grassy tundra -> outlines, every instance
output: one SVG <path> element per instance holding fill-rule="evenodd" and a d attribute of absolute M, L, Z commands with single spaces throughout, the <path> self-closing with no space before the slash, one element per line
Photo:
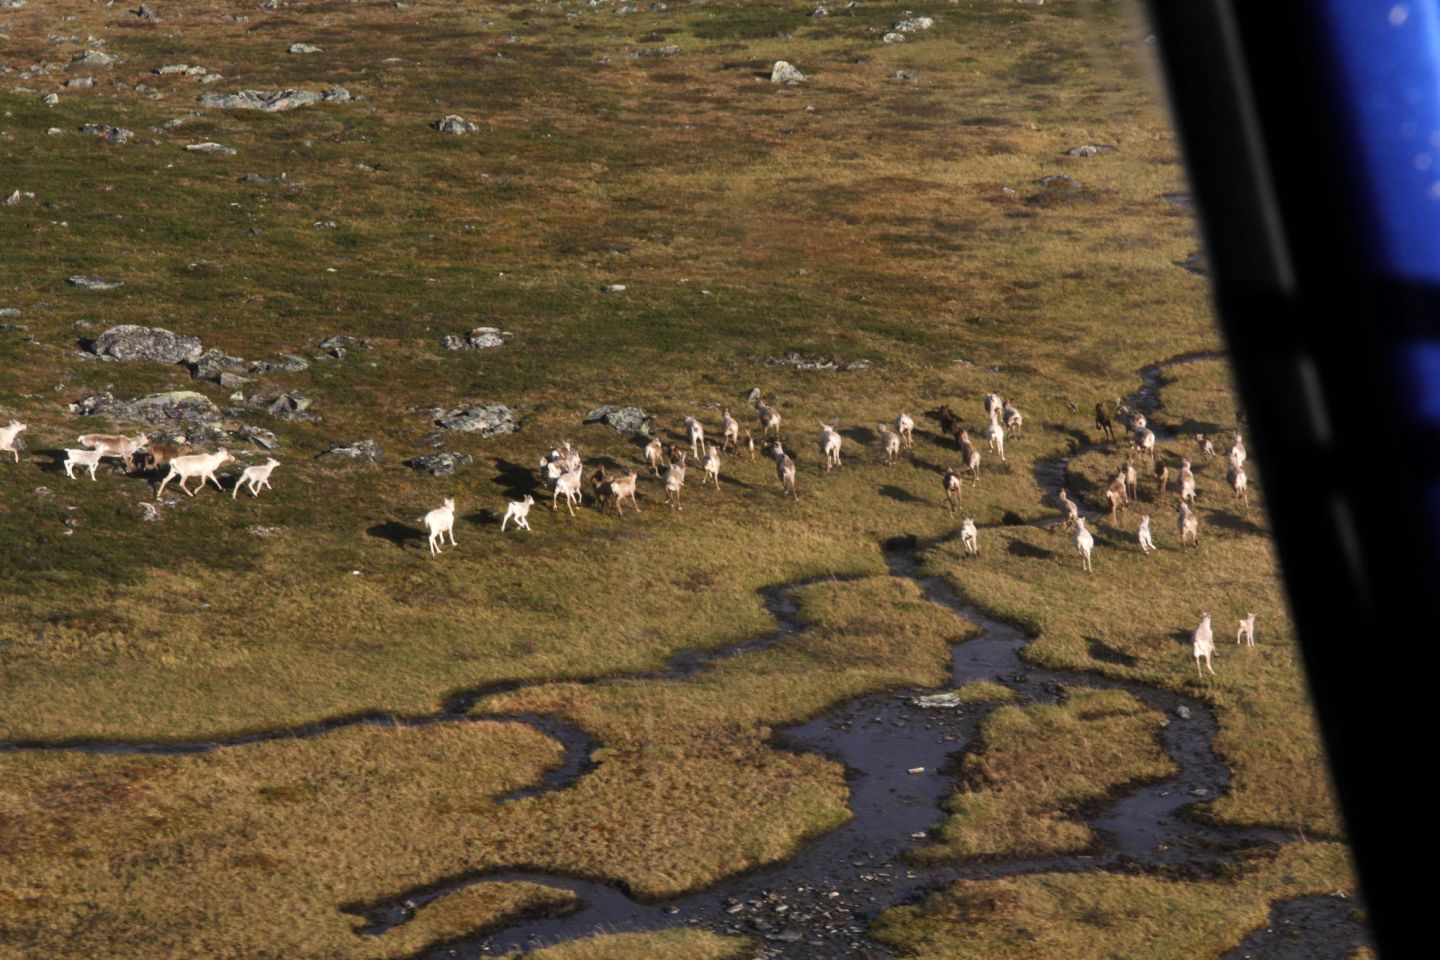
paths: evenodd
<path fill-rule="evenodd" d="M 872 3 L 812 17 L 813 1 L 643 5 L 517 2 L 157 3 L 158 23 L 98 4 L 59 0 L 0 11 L 3 188 L 23 195 L 0 211 L 7 280 L 0 297 L 25 330 L 0 331 L 0 419 L 29 423 L 20 464 L 0 460 L 0 740 L 32 742 L 219 739 L 370 712 L 431 716 L 453 695 L 511 681 L 532 685 L 481 701 L 478 712 L 553 711 L 597 737 L 596 769 L 570 790 L 502 806 L 492 802 L 559 763 L 559 744 L 526 726 L 498 721 L 342 731 L 179 756 L 0 751 L 0 957 L 399 957 L 527 913 L 565 911 L 564 893 L 526 883 L 477 887 L 441 900 L 383 938 L 362 938 L 342 908 L 478 865 L 543 864 L 665 897 L 789 855 L 846 817 L 844 770 L 831 760 L 774 749 L 768 731 L 867 692 L 944 683 L 946 647 L 968 631 L 886 572 L 882 542 L 952 534 L 938 479 L 959 454 L 924 412 L 950 403 L 978 435 L 987 391 L 1016 399 L 1027 429 L 964 490 L 960 511 L 981 526 L 979 561 L 942 542 L 921 559 L 986 611 L 1026 626 L 1037 662 L 1184 690 L 1215 705 L 1233 789 L 1199 811 L 1219 823 L 1276 825 L 1306 838 L 1340 839 L 1267 532 L 1264 478 L 1248 462 L 1255 507 L 1232 506 L 1220 462 L 1197 465 L 1201 548 L 1180 555 L 1169 497 L 1096 522 L 1095 575 L 1083 575 L 1068 536 L 1000 521 L 1058 515 L 1035 465 L 1069 455 L 1068 489 L 1095 513 L 1125 445 L 1092 451 L 1091 407 L 1137 388 L 1141 367 L 1179 354 L 1221 350 L 1203 280 L 1177 267 L 1196 247 L 1178 150 L 1151 79 L 1144 28 L 1123 4 Z M 1005 816 L 963 781 L 925 858 L 1002 855 L 1089 843 L 1071 814 L 1128 781 L 1165 775 L 1149 709 L 1127 701 L 1103 710 L 997 714 L 984 743 Z M 801 499 L 783 499 L 769 459 L 726 456 L 719 491 L 690 482 L 677 513 L 641 469 L 642 513 L 549 512 L 538 494 L 532 532 L 498 533 L 506 502 L 530 490 L 537 458 L 562 438 L 615 469 L 640 466 L 643 440 L 581 419 L 601 403 L 645 407 L 668 443 L 692 415 L 716 435 L 722 405 L 760 434 L 744 395 L 757 385 L 782 414 Z M 209 397 L 242 465 L 270 455 L 233 431 L 248 424 L 275 432 L 282 466 L 261 498 L 178 497 L 144 520 L 153 482 L 141 474 L 70 483 L 52 456 L 81 433 L 142 427 L 68 413 L 67 404 L 106 390 L 123 399 L 183 388 Z M 1262 921 L 1269 900 L 1350 883 L 1339 844 L 1294 845 L 1208 881 L 1075 875 L 1059 880 L 1074 903 L 1104 904 L 1145 882 L 1181 904 L 1230 897 L 1249 911 L 1205 926 L 1215 955 Z M 83 359 L 77 342 L 119 323 L 167 326 L 248 361 L 298 353 L 309 368 L 252 375 L 242 395 L 303 394 L 318 420 L 281 419 L 176 365 Z M 968 887 L 885 917 L 884 938 L 919 955 L 953 956 L 946 938 L 991 937 L 1018 912 L 1049 910 L 1046 878 L 1011 879 L 1000 912 L 971 909 Z M 717 650 L 773 628 L 760 589 L 828 574 L 852 578 L 798 592 L 804 634 L 686 679 L 574 681 L 655 673 L 679 650 Z M 1234 424 L 1227 370 L 1218 360 L 1166 370 L 1156 419 L 1171 433 L 1218 432 Z M 536 957 L 733 956 L 752 947 L 696 932 L 558 944 Z M 200 108 L 202 93 L 332 86 L 353 97 L 279 113 Z M 1016 760 L 1032 735 L 1137 745 L 1083 752 L 1058 784 Z M 504 438 L 437 432 L 432 410 L 508 403 L 522 427 Z M 1199 684 L 1182 640 L 1203 608 L 1216 612 L 1217 678 Z M 915 455 L 885 467 L 874 426 L 906 410 L 917 419 Z M 457 546 L 432 559 L 417 517 L 454 496 Z M 485 324 L 510 332 L 503 348 L 449 351 L 439 341 Z M 402 462 L 441 449 L 474 458 L 453 477 L 429 477 Z M 816 444 L 820 420 L 845 436 L 845 465 L 825 476 Z M 1260 617 L 1255 650 L 1229 648 L 1225 626 L 1253 609 Z M 841 372 L 765 362 L 791 353 L 870 364 Z M 378 465 L 320 456 L 363 437 L 380 445 Z M 1161 554 L 1143 558 L 1132 536 L 1139 509 L 1151 511 Z M 891 24 L 911 14 L 936 21 L 901 44 L 881 41 Z M 313 360 L 332 333 L 370 339 L 340 359 Z M 770 84 L 769 65 L 783 57 L 809 76 L 793 88 Z M 133 130 L 126 144 L 80 132 L 90 122 Z M 479 125 L 462 137 L 429 127 L 449 113 Z M 222 80 L 153 72 L 171 63 L 200 64 Z M 124 282 L 104 292 L 66 285 L 74 274 Z M 91 47 L 117 62 L 64 65 Z M 1082 143 L 1115 148 L 1089 159 L 1066 154 Z M 234 148 L 232 155 L 186 151 L 202 141 Z"/>

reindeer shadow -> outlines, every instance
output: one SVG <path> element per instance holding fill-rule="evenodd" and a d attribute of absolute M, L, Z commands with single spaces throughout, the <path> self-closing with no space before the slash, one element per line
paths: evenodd
<path fill-rule="evenodd" d="M 533 495 L 538 493 L 539 488 L 534 470 L 503 459 L 496 459 L 494 463 L 498 472 L 491 480 L 503 485 L 505 495 L 511 499 L 518 500 L 528 493 Z"/>
<path fill-rule="evenodd" d="M 469 524 L 480 526 L 497 525 L 501 522 L 501 515 L 489 509 L 479 509 L 481 510 L 460 517 L 460 519 Z"/>
<path fill-rule="evenodd" d="M 1028 559 L 1049 559 L 1055 556 L 1055 552 L 1029 543 L 1022 540 L 1011 540 L 1007 547 L 1007 552 L 1015 556 Z"/>
<path fill-rule="evenodd" d="M 427 535 L 418 528 L 393 520 L 372 526 L 367 529 L 367 535 L 386 540 L 403 549 L 411 542 L 422 542 L 427 540 Z"/>
<path fill-rule="evenodd" d="M 1068 424 L 1058 423 L 1045 423 L 1044 428 L 1060 433 L 1070 440 L 1072 453 L 1077 451 L 1090 444 L 1091 439 L 1088 433 L 1081 429 Z M 1099 442 L 1103 442 L 1104 438 L 1102 432 Z"/>
<path fill-rule="evenodd" d="M 1216 510 L 1211 510 L 1204 518 L 1206 522 L 1215 527 L 1239 533 L 1261 536 L 1266 534 L 1265 529 L 1247 518 L 1233 513 Z"/>
<path fill-rule="evenodd" d="M 1139 662 L 1137 658 L 1094 637 L 1083 637 L 1086 643 L 1089 656 L 1094 660 L 1105 663 L 1128 667 L 1134 667 Z"/>
<path fill-rule="evenodd" d="M 863 445 L 869 445 L 879 442 L 878 432 L 866 427 L 856 426 L 840 430 L 841 436 Z"/>
<path fill-rule="evenodd" d="M 905 489 L 892 484 L 887 484 L 880 487 L 878 492 L 883 496 L 902 503 L 922 503 L 927 502 L 922 498 L 917 496 Z"/>

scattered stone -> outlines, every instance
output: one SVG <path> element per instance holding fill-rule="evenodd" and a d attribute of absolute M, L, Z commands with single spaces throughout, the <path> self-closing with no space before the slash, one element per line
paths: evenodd
<path fill-rule="evenodd" d="M 787 61 L 780 60 L 773 63 L 770 79 L 771 84 L 790 85 L 805 81 L 808 77 Z"/>
<path fill-rule="evenodd" d="M 85 67 L 107 68 L 112 66 L 118 61 L 116 56 L 98 50 L 89 50 L 71 59 L 66 69 L 75 69 Z"/>
<path fill-rule="evenodd" d="M 1186 705 L 1180 705 L 1175 708 L 1175 715 L 1183 720 L 1187 720 L 1191 719 L 1191 711 Z"/>
<path fill-rule="evenodd" d="M 226 371 L 222 371 L 214 377 L 215 382 L 221 387 L 228 390 L 237 390 L 241 388 L 246 384 L 252 382 L 250 378 L 242 377 L 237 374 Z"/>
<path fill-rule="evenodd" d="M 588 412 L 584 418 L 584 423 L 602 423 L 622 434 L 637 433 L 647 436 L 651 434 L 649 422 L 653 417 L 640 407 L 618 407 L 611 405 L 604 405 Z"/>
<path fill-rule="evenodd" d="M 102 333 L 89 344 L 88 349 L 97 356 L 110 356 L 122 361 L 139 360 L 163 363 L 196 363 L 203 354 L 203 346 L 198 338 L 177 334 L 169 330 L 127 324 L 113 327 Z"/>
<path fill-rule="evenodd" d="M 187 144 L 184 149 L 189 152 L 196 153 L 228 155 L 233 155 L 237 152 L 235 148 L 213 142 L 208 141 L 199 143 Z"/>
<path fill-rule="evenodd" d="M 279 445 L 278 439 L 273 432 L 253 425 L 245 425 L 238 431 L 238 435 L 249 440 L 256 445 L 268 451 L 276 449 Z"/>
<path fill-rule="evenodd" d="M 26 4 L 26 0 L 0 0 L 0 9 L 18 9 L 23 8 Z"/>
<path fill-rule="evenodd" d="M 160 515 L 159 511 L 154 504 L 148 501 L 141 501 L 136 505 L 140 508 L 141 520 L 145 522 L 155 522 L 160 520 Z"/>
<path fill-rule="evenodd" d="M 363 338 L 346 335 L 332 335 L 321 341 L 318 345 L 319 349 L 329 351 L 338 358 L 343 357 L 347 351 L 355 349 L 365 349 L 371 347 L 371 341 L 367 338 Z"/>
<path fill-rule="evenodd" d="M 925 767 L 921 766 L 916 767 L 908 768 L 907 773 L 911 775 L 917 775 L 925 773 Z"/>
<path fill-rule="evenodd" d="M 14 206 L 26 200 L 34 200 L 36 195 L 32 192 L 26 191 L 22 191 L 17 189 L 10 194 L 3 203 L 7 206 Z"/>
<path fill-rule="evenodd" d="M 805 356 L 796 351 L 790 351 L 781 356 L 766 358 L 764 364 L 774 366 L 790 366 L 798 370 L 829 370 L 846 372 L 862 370 L 873 366 L 871 361 L 862 359 L 843 363 L 830 356 Z"/>
<path fill-rule="evenodd" d="M 345 102 L 352 99 L 348 90 L 339 86 L 333 86 L 325 91 L 301 90 L 267 91 L 255 90 L 243 90 L 233 94 L 211 93 L 203 94 L 199 100 L 201 106 L 224 109 L 253 109 L 269 112 L 278 112 L 322 102 Z"/>
<path fill-rule="evenodd" d="M 637 59 L 672 56 L 680 53 L 680 49 L 678 45 L 671 44 L 653 48 L 645 48 L 633 51 L 630 56 Z"/>
<path fill-rule="evenodd" d="M 829 14 L 829 10 L 823 5 L 819 5 L 808 15 L 811 17 L 827 17 Z"/>
<path fill-rule="evenodd" d="M 442 345 L 447 349 L 454 350 L 467 349 L 474 350 L 491 349 L 505 346 L 504 338 L 512 335 L 508 332 L 492 327 L 478 327 L 471 330 L 464 338 L 454 335 L 448 335 L 442 339 Z"/>
<path fill-rule="evenodd" d="M 453 475 L 459 467 L 470 465 L 474 460 L 469 454 L 452 452 L 445 452 L 415 458 L 406 462 L 406 465 L 418 471 L 426 472 L 433 476 L 446 476 Z"/>
<path fill-rule="evenodd" d="M 447 115 L 432 122 L 431 127 L 442 133 L 454 135 L 464 135 L 480 131 L 480 126 L 458 115 Z"/>
<path fill-rule="evenodd" d="M 444 412 L 435 418 L 436 424 L 445 429 L 463 432 L 477 433 L 484 437 L 490 437 L 506 435 L 517 431 L 520 425 L 509 407 L 502 404 L 477 405 Z"/>
<path fill-rule="evenodd" d="M 906 42 L 906 34 L 896 31 L 892 31 L 884 34 L 882 38 L 883 42 L 889 44 Z"/>
<path fill-rule="evenodd" d="M 88 397 L 69 405 L 70 412 L 85 416 L 100 415 L 115 419 L 155 424 L 168 420 L 208 422 L 217 417 L 220 411 L 207 397 L 194 391 L 170 391 L 127 401 L 117 399 L 109 392 Z"/>
<path fill-rule="evenodd" d="M 17 317 L 22 315 L 21 311 L 17 308 L 11 307 L 6 307 L 4 308 L 0 308 L 0 318 L 4 318 Z"/>
<path fill-rule="evenodd" d="M 273 415 L 284 419 L 311 419 L 305 415 L 312 402 L 309 398 L 298 394 L 282 393 L 272 398 L 257 394 L 251 397 L 249 401 L 252 405 L 264 407 Z"/>
<path fill-rule="evenodd" d="M 133 132 L 127 129 L 104 124 L 92 124 L 81 126 L 81 132 L 91 135 L 98 136 L 108 142 L 120 144 L 129 142 L 134 136 Z"/>
<path fill-rule="evenodd" d="M 345 445 L 332 447 L 320 456 L 323 457 L 336 457 L 368 462 L 377 463 L 381 460 L 381 453 L 378 444 L 373 440 L 365 439 Z"/>
<path fill-rule="evenodd" d="M 92 88 L 95 83 L 95 78 L 90 76 L 70 78 L 61 85 L 68 89 L 85 89 Z"/>
<path fill-rule="evenodd" d="M 151 22 L 159 22 L 160 18 L 156 12 L 145 3 L 141 3 L 138 8 L 128 12 L 131 16 Z"/>
<path fill-rule="evenodd" d="M 42 102 L 46 105 L 52 107 L 58 106 L 60 102 L 58 94 L 51 92 L 42 97 Z"/>
<path fill-rule="evenodd" d="M 1080 158 L 1091 158 L 1103 154 L 1113 153 L 1115 148 L 1107 146 L 1101 146 L 1090 144 L 1079 145 L 1066 151 L 1068 156 Z"/>
<path fill-rule="evenodd" d="M 250 365 L 249 372 L 258 375 L 262 375 L 278 371 L 296 373 L 306 370 L 310 364 L 303 358 L 290 354 L 280 354 L 279 362 L 256 361 Z"/>
<path fill-rule="evenodd" d="M 287 49 L 287 53 L 292 54 L 311 54 L 323 52 L 321 47 L 308 43 L 298 42 L 290 45 Z"/>
<path fill-rule="evenodd" d="M 604 285 L 601 292 L 608 293 L 614 293 L 623 292 L 627 289 L 626 285 L 612 283 Z"/>
<path fill-rule="evenodd" d="M 253 525 L 247 528 L 247 531 L 253 535 L 264 538 L 270 537 L 280 533 L 280 527 L 257 525 Z"/>
<path fill-rule="evenodd" d="M 1077 180 L 1068 176 L 1051 174 L 1034 180 L 1033 183 L 1048 189 L 1053 188 L 1060 187 L 1078 190 L 1082 188 L 1082 184 Z"/>
<path fill-rule="evenodd" d="M 950 692 L 935 694 L 923 695 L 912 697 L 910 702 L 919 707 L 926 709 L 942 709 L 957 708 L 961 706 L 961 700 L 957 693 Z"/>
<path fill-rule="evenodd" d="M 314 222 L 313 227 L 320 229 L 338 229 L 338 222 L 334 220 L 319 220 Z"/>
<path fill-rule="evenodd" d="M 905 81 L 917 81 L 919 78 L 917 74 L 904 70 L 897 70 L 893 75 L 894 79 Z"/>
<path fill-rule="evenodd" d="M 156 75 L 163 75 L 182 74 L 192 76 L 200 76 L 208 73 L 207 68 L 197 65 L 191 65 L 183 63 L 162 65 L 153 71 Z"/>
<path fill-rule="evenodd" d="M 895 32 L 906 33 L 914 33 L 930 29 L 934 24 L 934 20 L 929 17 L 922 16 L 906 19 L 895 23 L 892 28 Z"/>

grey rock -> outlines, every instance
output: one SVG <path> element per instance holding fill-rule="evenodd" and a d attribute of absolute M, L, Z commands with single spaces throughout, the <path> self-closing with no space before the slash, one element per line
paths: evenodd
<path fill-rule="evenodd" d="M 87 397 L 69 407 L 71 412 L 84 416 L 98 415 L 118 420 L 135 421 L 150 424 L 160 424 L 166 421 L 211 422 L 219 415 L 219 409 L 204 395 L 191 391 L 171 391 L 164 393 L 154 394 L 132 400 L 119 400 L 108 392 Z"/>
<path fill-rule="evenodd" d="M 480 126 L 459 115 L 447 115 L 432 122 L 431 127 L 442 133 L 453 135 L 464 135 L 480 131 Z"/>
<path fill-rule="evenodd" d="M 441 344 L 445 349 L 454 350 L 459 350 L 465 348 L 466 344 L 465 339 L 457 335 L 447 335 L 442 337 Z"/>
<path fill-rule="evenodd" d="M 23 8 L 26 4 L 26 0 L 0 0 L 0 9 L 18 9 Z"/>
<path fill-rule="evenodd" d="M 470 349 L 474 350 L 498 348 L 505 345 L 504 337 L 511 336 L 508 332 L 492 327 L 478 327 L 473 329 L 463 338 L 456 335 L 448 335 L 442 338 L 441 345 L 450 350 Z"/>
<path fill-rule="evenodd" d="M 937 694 L 923 695 L 912 697 L 910 702 L 919 707 L 927 709 L 944 709 L 957 708 L 961 706 L 961 701 L 958 695 L 952 692 L 946 692 Z"/>
<path fill-rule="evenodd" d="M 140 510 L 141 516 L 141 520 L 145 522 L 155 522 L 161 519 L 159 511 L 154 504 L 148 501 L 142 501 L 137 504 Z"/>
<path fill-rule="evenodd" d="M 22 316 L 22 313 L 20 309 L 12 307 L 6 307 L 4 308 L 0 308 L 0 318 L 10 318 Z"/>
<path fill-rule="evenodd" d="M 221 371 L 214 378 L 216 383 L 221 387 L 228 390 L 235 390 L 239 389 L 248 383 L 252 382 L 250 378 L 242 377 L 237 374 L 226 371 Z"/>
<path fill-rule="evenodd" d="M 1066 188 L 1077 190 L 1082 188 L 1082 184 L 1077 180 L 1068 176 L 1051 174 L 1034 180 L 1033 183 L 1048 189 L 1058 188 Z"/>
<path fill-rule="evenodd" d="M 871 367 L 872 362 L 864 359 L 847 362 L 842 362 L 830 356 L 811 355 L 803 355 L 796 351 L 790 351 L 781 356 L 766 358 L 764 364 L 774 366 L 790 366 L 798 370 L 857 371 Z"/>
<path fill-rule="evenodd" d="M 287 53 L 294 54 L 310 54 L 323 52 L 321 47 L 309 43 L 297 42 L 290 45 L 287 49 Z"/>
<path fill-rule="evenodd" d="M 311 405 L 312 401 L 303 395 L 287 393 L 282 393 L 272 397 L 258 394 L 249 398 L 249 403 L 254 406 L 264 407 L 273 415 L 283 418 L 292 419 L 306 419 L 298 415 L 305 414 Z"/>
<path fill-rule="evenodd" d="M 133 16 L 151 22 L 159 22 L 160 18 L 156 12 L 148 4 L 142 3 L 138 8 L 128 12 Z"/>
<path fill-rule="evenodd" d="M 199 100 L 201 106 L 224 109 L 254 109 L 266 112 L 278 112 L 322 102 L 345 102 L 353 99 L 347 89 L 339 86 L 333 86 L 326 91 L 300 90 L 263 91 L 259 90 L 243 90 L 232 94 L 208 93 L 202 95 Z"/>
<path fill-rule="evenodd" d="M 338 350 L 343 351 L 371 347 L 371 341 L 367 338 L 363 338 L 346 335 L 332 335 L 321 341 L 318 345 L 320 350 L 334 351 Z"/>
<path fill-rule="evenodd" d="M 1180 719 L 1187 720 L 1191 719 L 1191 711 L 1186 705 L 1180 705 L 1175 708 L 1175 713 Z"/>
<path fill-rule="evenodd" d="M 222 372 L 237 373 L 246 370 L 246 361 L 241 358 L 228 355 L 217 349 L 212 348 L 205 351 L 191 363 L 192 376 L 197 379 L 214 379 Z"/>
<path fill-rule="evenodd" d="M 1176 206 L 1187 207 L 1193 206 L 1193 197 L 1187 193 L 1169 193 L 1161 195 L 1161 199 L 1165 202 Z"/>
<path fill-rule="evenodd" d="M 51 92 L 42 97 L 42 101 L 45 105 L 53 107 L 59 105 L 60 101 L 58 94 Z"/>
<path fill-rule="evenodd" d="M 199 76 L 207 73 L 207 67 L 182 63 L 161 65 L 152 72 L 158 75 L 169 75 L 180 74 L 192 76 Z"/>
<path fill-rule="evenodd" d="M 644 48 L 633 51 L 630 56 L 637 59 L 651 58 L 673 56 L 680 52 L 678 45 L 671 44 L 652 48 Z"/>
<path fill-rule="evenodd" d="M 787 61 L 779 60 L 774 62 L 770 78 L 771 84 L 789 85 L 805 81 L 807 76 Z"/>
<path fill-rule="evenodd" d="M 612 293 L 623 292 L 628 288 L 623 284 L 612 283 L 604 285 L 601 292 Z"/>
<path fill-rule="evenodd" d="M 207 141 L 185 145 L 185 150 L 189 152 L 196 153 L 228 155 L 233 155 L 237 152 L 235 148 L 224 145 L 214 142 Z"/>
<path fill-rule="evenodd" d="M 929 17 L 922 16 L 901 20 L 893 25 L 893 30 L 902 33 L 914 33 L 930 29 L 934 24 L 934 20 Z"/>
<path fill-rule="evenodd" d="M 153 328 L 134 325 L 119 325 L 104 331 L 89 344 L 90 351 L 98 356 L 110 356 L 123 361 L 138 360 L 163 363 L 197 362 L 203 353 L 203 346 L 198 338 L 183 335 L 161 328 Z"/>
<path fill-rule="evenodd" d="M 434 476 L 446 476 L 453 475 L 459 467 L 470 465 L 474 459 L 468 454 L 452 452 L 445 452 L 413 458 L 405 463 L 413 469 L 428 473 Z"/>
<path fill-rule="evenodd" d="M 819 5 L 808 15 L 811 17 L 825 17 L 829 15 L 829 9 L 823 5 Z"/>
<path fill-rule="evenodd" d="M 1066 151 L 1067 155 L 1079 158 L 1091 158 L 1100 155 L 1115 152 L 1113 147 L 1088 144 L 1084 144 L 1071 148 Z"/>
<path fill-rule="evenodd" d="M 888 31 L 882 37 L 882 42 L 889 44 L 900 43 L 905 42 L 907 38 L 905 33 L 897 31 Z"/>
<path fill-rule="evenodd" d="M 129 142 L 134 136 L 133 132 L 127 129 L 105 124 L 96 124 L 92 123 L 81 126 L 81 132 L 91 135 L 98 136 L 108 142 L 120 144 Z"/>
<path fill-rule="evenodd" d="M 7 322 L 5 323 L 0 323 L 0 331 L 6 332 L 23 333 L 29 330 L 25 325 Z"/>
<path fill-rule="evenodd" d="M 113 55 L 97 50 L 89 50 L 71 59 L 66 69 L 88 68 L 106 68 L 114 65 L 118 58 Z"/>
<path fill-rule="evenodd" d="M 618 407 L 610 405 L 605 405 L 589 411 L 585 416 L 584 423 L 602 423 L 622 434 L 635 433 L 648 436 L 650 432 L 649 422 L 653 417 L 640 407 Z"/>
<path fill-rule="evenodd" d="M 28 191 L 22 191 L 17 189 L 10 194 L 4 201 L 4 205 L 9 206 L 14 206 L 26 200 L 34 200 L 36 195 L 32 192 Z"/>
<path fill-rule="evenodd" d="M 378 463 L 381 459 L 381 453 L 378 444 L 373 440 L 366 439 L 343 445 L 333 447 L 326 451 L 321 457 L 330 458 L 341 458 L 374 463 Z"/>
<path fill-rule="evenodd" d="M 95 81 L 94 77 L 87 76 L 75 77 L 64 82 L 63 87 L 70 89 L 84 89 L 93 88 Z"/>
<path fill-rule="evenodd" d="M 894 79 L 913 82 L 919 80 L 918 75 L 912 72 L 904 70 L 897 70 L 893 75 Z"/>
<path fill-rule="evenodd" d="M 279 445 L 278 439 L 273 432 L 253 425 L 245 425 L 238 431 L 238 435 L 248 440 L 267 451 L 276 449 Z"/>
<path fill-rule="evenodd" d="M 484 437 L 502 436 L 515 432 L 520 426 L 511 409 L 503 404 L 478 404 L 445 412 L 435 418 L 436 424 L 444 429 L 478 434 Z"/>

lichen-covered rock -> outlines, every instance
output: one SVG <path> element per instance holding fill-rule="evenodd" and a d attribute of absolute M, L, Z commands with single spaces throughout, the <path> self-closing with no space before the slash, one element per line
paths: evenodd
<path fill-rule="evenodd" d="M 323 453 L 320 457 L 329 458 L 341 458 L 374 463 L 378 463 L 381 459 L 381 451 L 375 440 L 365 439 L 348 444 L 335 446 Z"/>
<path fill-rule="evenodd" d="M 68 285 L 81 289 L 98 291 L 103 290 L 112 290 L 124 285 L 122 281 L 114 281 L 95 276 L 70 276 L 66 281 Z"/>
<path fill-rule="evenodd" d="M 346 102 L 352 98 L 348 90 L 339 86 L 333 86 L 324 91 L 306 90 L 284 90 L 278 91 L 244 90 L 232 94 L 216 93 L 205 93 L 199 99 L 200 104 L 205 107 L 225 109 L 253 109 L 268 112 L 278 112 L 322 102 Z"/>
<path fill-rule="evenodd" d="M 478 327 L 473 329 L 463 338 L 456 335 L 450 335 L 443 337 L 441 343 L 447 349 L 455 350 L 466 349 L 477 350 L 498 348 L 505 345 L 505 338 L 512 334 L 494 327 Z"/>
<path fill-rule="evenodd" d="M 132 131 L 106 124 L 98 124 L 92 123 L 81 126 L 81 132 L 91 135 L 98 136 L 108 142 L 120 144 L 129 142 L 134 136 Z"/>
<path fill-rule="evenodd" d="M 66 69 L 103 68 L 112 66 L 118 61 L 116 56 L 98 50 L 88 50 L 72 59 Z"/>
<path fill-rule="evenodd" d="M 648 436 L 650 433 L 649 422 L 652 418 L 644 409 L 636 407 L 618 407 L 610 405 L 604 405 L 588 412 L 583 421 L 587 423 L 602 423 L 614 429 L 619 433 L 637 433 Z"/>
<path fill-rule="evenodd" d="M 478 404 L 449 411 L 435 418 L 435 422 L 444 429 L 478 434 L 485 437 L 490 437 L 506 435 L 517 431 L 520 425 L 511 409 L 503 404 L 494 404 L 482 405 Z"/>
<path fill-rule="evenodd" d="M 780 84 L 787 85 L 806 81 L 806 76 L 789 62 L 780 59 L 773 64 L 770 80 L 771 84 Z"/>
<path fill-rule="evenodd" d="M 436 454 L 422 456 L 407 461 L 406 465 L 418 471 L 426 472 L 434 476 L 446 476 L 453 475 L 459 467 L 466 466 L 473 462 L 473 458 L 469 454 L 454 452 L 444 452 Z"/>
<path fill-rule="evenodd" d="M 203 354 L 203 345 L 198 338 L 174 333 L 170 330 L 125 324 L 110 328 L 94 339 L 88 348 L 98 356 L 110 356 L 122 361 L 138 360 L 165 363 L 195 363 Z"/>
<path fill-rule="evenodd" d="M 196 379 L 216 379 L 221 372 L 238 373 L 245 371 L 247 365 L 244 359 L 228 355 L 217 349 L 213 348 L 206 350 L 191 363 L 192 376 Z"/>
<path fill-rule="evenodd" d="M 168 421 L 207 422 L 218 418 L 219 410 L 207 397 L 194 391 L 170 391 L 127 401 L 118 399 L 108 392 L 88 397 L 70 406 L 71 412 L 84 416 L 99 415 L 119 420 L 158 424 Z"/>
<path fill-rule="evenodd" d="M 432 122 L 431 126 L 439 132 L 452 135 L 465 135 L 479 131 L 480 126 L 459 115 L 447 115 Z"/>

